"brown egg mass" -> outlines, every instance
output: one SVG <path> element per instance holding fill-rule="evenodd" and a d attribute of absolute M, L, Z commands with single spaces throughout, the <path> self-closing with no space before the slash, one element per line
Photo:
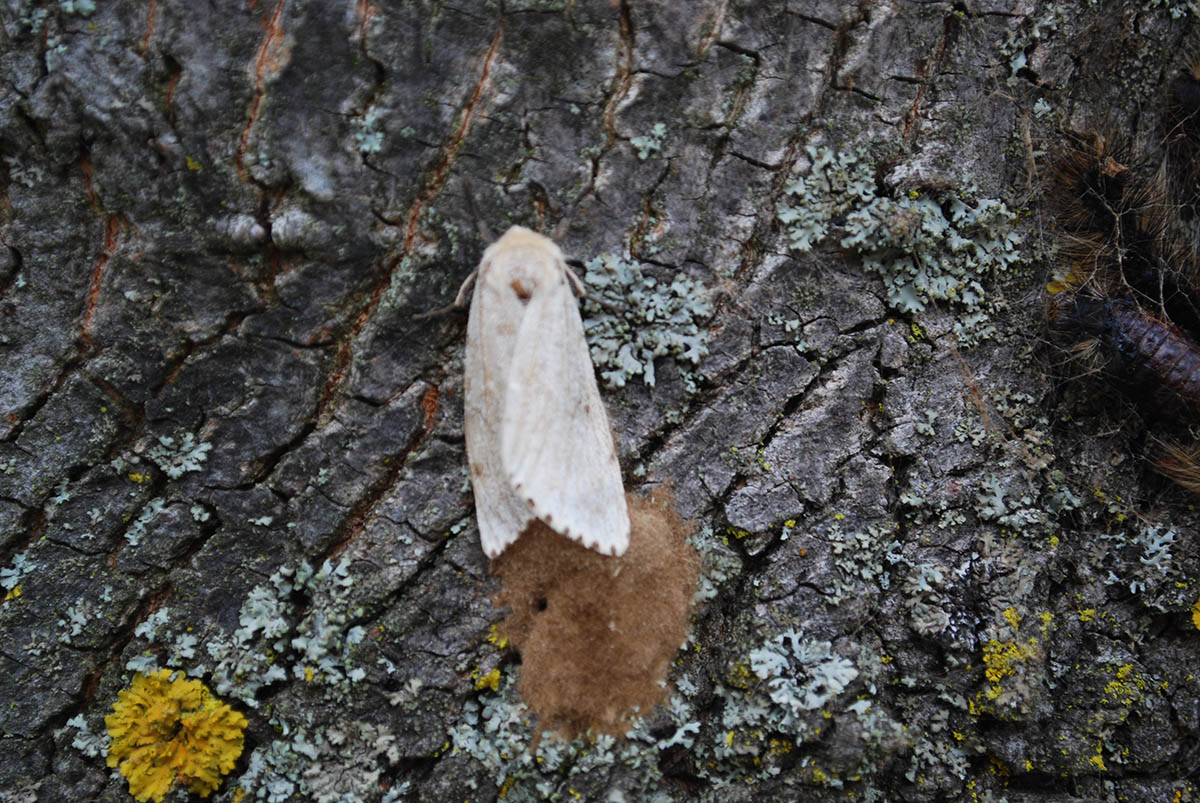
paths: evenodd
<path fill-rule="evenodd" d="M 560 535 L 536 521 L 492 563 L 492 572 L 504 586 L 493 602 L 512 610 L 498 628 L 522 654 L 518 691 L 539 719 L 539 729 L 558 731 L 569 737 L 588 730 L 622 735 L 636 712 L 646 713 L 665 695 L 665 681 L 671 660 L 687 637 L 691 604 L 698 580 L 699 561 L 687 539 L 693 527 L 676 513 L 671 492 L 661 490 L 646 499 L 627 494 L 631 523 L 630 546 L 621 558 L 602 555 Z"/>

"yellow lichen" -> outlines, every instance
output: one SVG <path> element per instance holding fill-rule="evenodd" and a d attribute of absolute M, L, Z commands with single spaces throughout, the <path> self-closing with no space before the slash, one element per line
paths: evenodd
<path fill-rule="evenodd" d="M 786 755 L 794 749 L 795 745 L 793 741 L 786 739 L 773 739 L 769 741 L 768 745 L 769 753 L 774 756 L 781 756 Z"/>
<path fill-rule="evenodd" d="M 1023 644 L 1015 641 L 1003 642 L 992 640 L 985 646 L 983 658 L 986 669 L 985 674 L 988 680 L 994 684 L 999 682 L 1003 678 L 1016 673 L 1016 664 L 1031 660 L 1039 655 L 1037 640 L 1032 638 Z"/>
<path fill-rule="evenodd" d="M 495 668 L 485 675 L 477 677 L 475 681 L 475 689 L 478 690 L 489 688 L 493 691 L 498 691 L 499 683 L 501 676 L 501 672 L 499 668 Z"/>
<path fill-rule="evenodd" d="M 1135 674 L 1133 664 L 1126 664 L 1119 667 L 1116 671 L 1113 679 L 1106 686 L 1101 701 L 1105 703 L 1112 703 L 1129 706 L 1143 700 L 1147 684 L 1145 678 Z"/>
<path fill-rule="evenodd" d="M 508 644 L 508 638 L 499 632 L 495 624 L 492 624 L 489 628 L 489 634 L 487 640 L 498 649 L 504 649 Z"/>
<path fill-rule="evenodd" d="M 1192 621 L 1195 627 L 1200 631 L 1200 598 L 1194 605 L 1192 611 Z"/>
<path fill-rule="evenodd" d="M 111 712 L 105 719 L 110 742 L 107 760 L 108 766 L 118 768 L 128 781 L 130 794 L 141 803 L 151 800 L 160 803 L 172 788 L 178 786 L 205 798 L 219 786 L 222 776 L 232 770 L 243 749 L 243 732 L 248 722 L 243 715 L 213 696 L 204 684 L 180 675 L 172 680 L 172 670 L 162 669 L 148 675 L 136 674 L 129 689 L 121 690 Z"/>

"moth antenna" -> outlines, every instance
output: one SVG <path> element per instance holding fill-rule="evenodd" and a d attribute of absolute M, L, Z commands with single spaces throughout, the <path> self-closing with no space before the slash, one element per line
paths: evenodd
<path fill-rule="evenodd" d="M 552 232 L 552 239 L 560 243 L 565 236 L 569 227 L 570 220 L 570 216 L 563 216 L 560 220 Z"/>
<path fill-rule="evenodd" d="M 583 279 L 574 271 L 584 268 L 584 264 L 579 259 L 567 259 L 565 262 L 567 275 L 577 297 L 584 299 L 612 313 L 618 314 L 624 310 L 617 305 L 591 293 Z"/>
<path fill-rule="evenodd" d="M 443 316 L 458 311 L 466 309 L 467 305 L 467 295 L 470 288 L 476 280 L 478 271 L 474 269 L 462 283 L 453 302 L 443 307 L 423 313 L 413 315 L 411 320 L 424 320 Z"/>
<path fill-rule="evenodd" d="M 575 271 L 575 265 L 570 262 L 565 262 L 566 273 L 577 297 L 586 298 L 590 296 L 587 288 L 583 281 Z M 581 268 L 583 264 L 575 261 Z"/>

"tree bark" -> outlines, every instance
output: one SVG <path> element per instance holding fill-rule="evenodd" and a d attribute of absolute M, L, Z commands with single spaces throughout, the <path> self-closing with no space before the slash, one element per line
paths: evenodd
<path fill-rule="evenodd" d="M 0 101 L 0 608 L 0 796 L 7 800 L 128 800 L 127 781 L 105 765 L 105 716 L 136 673 L 163 667 L 187 672 L 248 717 L 245 750 L 213 799 L 326 800 L 769 800 L 1191 800 L 1200 721 L 1193 610 L 1200 568 L 1195 501 L 1148 468 L 1154 424 L 1044 342 L 1045 285 L 1054 272 L 1055 214 L 1040 200 L 1063 129 L 1125 131 L 1155 159 L 1165 87 L 1184 69 L 1195 5 L 1010 3 L 562 1 L 451 4 L 275 1 L 205 5 L 169 0 L 106 4 L 67 0 L 0 10 L 4 91 Z M 609 307 L 584 306 L 628 490 L 673 487 L 680 514 L 696 521 L 704 579 L 667 699 L 620 741 L 536 739 L 514 682 L 523 668 L 490 628 L 502 619 L 475 525 L 462 436 L 463 315 L 413 319 L 450 301 L 484 249 L 465 199 L 467 183 L 486 224 L 554 230 Z"/>

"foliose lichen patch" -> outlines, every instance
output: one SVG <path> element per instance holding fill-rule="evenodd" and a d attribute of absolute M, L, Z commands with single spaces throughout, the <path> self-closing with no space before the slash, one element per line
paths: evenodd
<path fill-rule="evenodd" d="M 999 303 L 984 290 L 985 278 L 1006 271 L 1022 260 L 1020 235 L 1014 230 L 1018 215 L 998 199 L 976 199 L 968 184 L 958 192 L 922 192 L 915 189 L 896 197 L 880 190 L 875 168 L 864 150 L 839 150 L 811 145 L 806 149 L 812 164 L 807 174 L 788 181 L 776 215 L 785 225 L 791 249 L 804 254 L 836 234 L 839 246 L 859 253 L 865 267 L 882 277 L 889 304 L 904 313 L 922 312 L 931 302 L 951 302 L 960 312 L 954 331 L 960 344 L 972 344 L 994 332 L 987 319 Z"/>
<path fill-rule="evenodd" d="M 585 330 L 593 360 L 606 384 L 611 387 L 622 387 L 632 378 L 640 376 L 646 385 L 654 386 L 656 382 L 654 359 L 669 356 L 678 364 L 686 387 L 694 389 L 695 379 L 691 371 L 707 353 L 707 333 L 703 326 L 712 313 L 708 290 L 699 282 L 683 274 L 677 275 L 668 285 L 647 274 L 639 263 L 615 255 L 605 254 L 586 261 L 585 283 L 604 303 L 585 301 Z"/>

